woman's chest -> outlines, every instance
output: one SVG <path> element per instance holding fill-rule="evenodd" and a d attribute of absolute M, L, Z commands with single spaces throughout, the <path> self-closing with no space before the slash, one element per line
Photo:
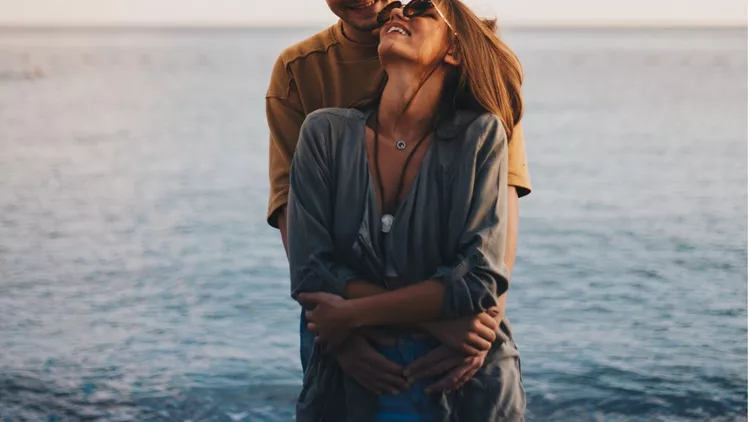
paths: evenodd
<path fill-rule="evenodd" d="M 390 137 L 384 134 L 377 134 L 368 128 L 366 134 L 365 147 L 370 180 L 375 192 L 375 199 L 381 214 L 395 214 L 401 203 L 407 199 L 412 191 L 412 187 L 418 180 L 426 158 L 431 148 L 431 140 L 429 134 L 425 134 L 421 139 L 399 138 Z"/>
<path fill-rule="evenodd" d="M 332 233 L 339 258 L 354 266 L 365 268 L 375 278 L 384 267 L 386 254 L 397 257 L 396 261 L 409 261 L 408 270 L 417 278 L 441 265 L 450 234 L 447 226 L 452 210 L 453 191 L 461 190 L 454 173 L 459 169 L 449 160 L 441 160 L 447 151 L 438 144 L 431 145 L 421 153 L 417 162 L 404 167 L 405 160 L 395 159 L 389 162 L 390 167 L 381 167 L 382 191 L 373 167 L 374 157 L 368 156 L 366 143 L 360 151 L 353 151 L 348 160 L 338 166 L 333 197 L 334 207 L 333 228 Z M 380 197 L 388 198 L 389 191 L 394 197 L 399 183 L 403 183 L 400 201 L 391 206 L 382 207 Z M 388 234 L 383 233 L 382 218 L 384 211 L 393 214 L 394 220 Z M 407 265 L 400 265 L 403 272 Z M 387 170 L 389 179 L 384 178 Z M 403 181 L 399 180 L 403 171 Z"/>

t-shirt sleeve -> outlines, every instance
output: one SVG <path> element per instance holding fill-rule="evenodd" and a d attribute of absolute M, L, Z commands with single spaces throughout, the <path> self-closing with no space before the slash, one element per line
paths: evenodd
<path fill-rule="evenodd" d="M 280 56 L 274 66 L 268 91 L 266 95 L 266 116 L 270 134 L 269 151 L 269 170 L 270 192 L 267 215 L 267 222 L 273 227 L 278 228 L 278 214 L 287 203 L 289 191 L 289 173 L 292 160 L 299 137 L 300 129 L 305 118 L 305 114 L 302 108 L 296 82 Z"/>
<path fill-rule="evenodd" d="M 514 129 L 512 138 L 508 145 L 508 185 L 516 187 L 519 198 L 528 195 L 532 190 L 530 176 L 527 163 L 527 158 L 525 148 L 525 143 L 522 125 L 519 123 Z"/>

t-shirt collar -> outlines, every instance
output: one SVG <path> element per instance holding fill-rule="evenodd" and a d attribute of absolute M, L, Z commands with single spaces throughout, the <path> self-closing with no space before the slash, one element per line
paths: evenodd
<path fill-rule="evenodd" d="M 343 21 L 339 20 L 333 27 L 333 36 L 340 45 L 343 53 L 349 56 L 363 58 L 378 59 L 378 52 L 377 54 L 378 43 L 366 44 L 360 43 L 353 41 L 346 36 L 343 29 Z"/>

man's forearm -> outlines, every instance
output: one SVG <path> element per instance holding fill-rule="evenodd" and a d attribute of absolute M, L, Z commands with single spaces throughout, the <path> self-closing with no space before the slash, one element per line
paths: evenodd
<path fill-rule="evenodd" d="M 437 280 L 427 280 L 422 282 L 382 293 L 357 299 L 350 299 L 353 303 L 349 317 L 354 327 L 385 325 L 399 325 L 437 320 L 441 317 L 445 288 L 443 283 Z"/>
<path fill-rule="evenodd" d="M 363 280 L 354 280 L 347 283 L 345 290 L 345 299 L 358 299 L 367 297 L 387 292 L 387 290 L 374 284 L 367 282 Z"/>
<path fill-rule="evenodd" d="M 287 237 L 287 233 L 286 206 L 284 206 L 279 212 L 277 219 L 278 224 L 281 236 L 284 249 L 288 257 L 289 256 L 288 251 Z"/>
<path fill-rule="evenodd" d="M 388 290 L 363 280 L 355 280 L 348 283 L 346 289 L 346 299 L 357 299 L 364 298 L 389 292 Z M 432 329 L 439 329 L 440 320 L 432 322 L 422 322 L 395 324 L 398 326 L 412 328 L 420 328 L 428 331 Z"/>
<path fill-rule="evenodd" d="M 506 229 L 506 241 L 504 258 L 504 262 L 508 270 L 508 277 L 510 280 L 516 256 L 518 237 L 519 207 L 519 199 L 516 187 L 512 186 L 508 186 L 507 204 L 508 202 Z"/>
<path fill-rule="evenodd" d="M 506 245 L 504 258 L 504 262 L 508 270 L 508 279 L 510 280 L 515 261 L 517 248 L 518 236 L 519 208 L 519 199 L 516 187 L 512 186 L 508 186 L 508 193 L 507 197 L 508 201 L 506 237 Z M 500 322 L 504 319 L 507 300 L 507 292 L 498 297 L 497 308 L 498 312 L 495 317 L 496 321 Z"/>

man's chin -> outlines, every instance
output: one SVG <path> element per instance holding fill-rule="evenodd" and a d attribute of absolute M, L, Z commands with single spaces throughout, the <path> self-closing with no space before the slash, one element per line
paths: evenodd
<path fill-rule="evenodd" d="M 361 22 L 363 21 L 355 22 L 350 21 L 346 23 L 350 26 L 358 31 L 370 33 L 380 29 L 382 25 L 379 25 L 374 18 L 372 22 Z"/>

